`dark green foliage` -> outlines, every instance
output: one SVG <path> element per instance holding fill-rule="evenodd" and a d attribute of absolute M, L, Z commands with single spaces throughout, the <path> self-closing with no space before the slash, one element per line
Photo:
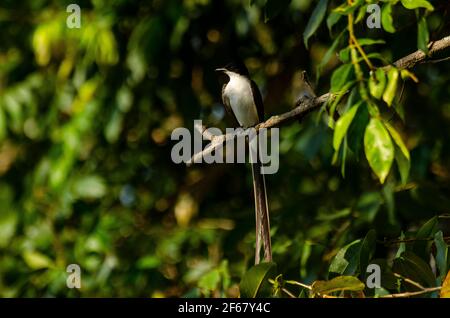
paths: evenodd
<path fill-rule="evenodd" d="M 448 1 L 403 0 L 382 2 L 381 29 L 367 29 L 367 1 L 222 1 L 202 0 L 180 1 L 81 1 L 81 29 L 69 29 L 66 25 L 68 1 L 28 1 L 0 1 L 0 297 L 41 297 L 191 297 L 286 296 L 285 288 L 297 296 L 379 296 L 418 289 L 405 281 L 406 277 L 428 288 L 442 284 L 449 269 L 450 144 L 450 62 L 420 64 L 408 71 L 388 66 L 396 60 L 418 49 L 428 51 L 427 43 L 448 36 Z M 254 212 L 249 165 L 239 164 L 200 164 L 189 167 L 171 161 L 172 131 L 179 126 L 193 130 L 193 120 L 202 118 L 204 125 L 225 128 L 230 123 L 220 103 L 220 84 L 213 70 L 239 57 L 246 63 L 265 100 L 266 117 L 293 109 L 296 83 L 303 69 L 316 81 L 315 89 L 318 96 L 331 90 L 339 95 L 314 113 L 280 128 L 280 170 L 266 178 L 271 219 L 274 264 L 264 264 L 262 272 L 252 267 L 254 256 Z M 364 288 L 369 263 L 381 265 L 381 289 Z M 80 264 L 82 286 L 80 290 L 66 288 L 67 265 Z M 314 292 L 295 282 L 314 286 Z M 353 18 L 353 33 L 349 29 L 349 17 Z M 354 45 L 353 35 L 365 55 Z M 436 59 L 450 56 L 445 50 Z"/>

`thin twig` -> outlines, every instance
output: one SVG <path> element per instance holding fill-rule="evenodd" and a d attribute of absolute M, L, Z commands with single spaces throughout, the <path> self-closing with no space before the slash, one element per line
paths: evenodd
<path fill-rule="evenodd" d="M 422 290 L 423 290 L 427 289 L 420 284 L 419 283 L 412 280 L 397 273 L 393 273 L 395 277 L 397 277 L 414 286 Z"/>
<path fill-rule="evenodd" d="M 309 290 L 312 290 L 312 287 L 310 285 L 304 284 L 296 281 L 288 280 L 283 281 L 288 284 L 301 286 L 301 287 L 305 288 Z"/>
<path fill-rule="evenodd" d="M 381 241 L 379 242 L 386 245 L 390 245 L 404 243 L 413 243 L 417 241 L 430 241 L 434 240 L 434 237 L 430 237 L 426 238 L 412 238 L 400 239 L 385 241 L 387 240 Z M 450 236 L 447 236 L 443 237 L 444 241 L 446 241 L 450 240 Z"/>
<path fill-rule="evenodd" d="M 396 68 L 403 69 L 409 69 L 420 63 L 431 62 L 436 63 L 441 61 L 445 61 L 449 58 L 445 58 L 438 60 L 430 60 L 429 58 L 441 51 L 450 47 L 450 36 L 447 36 L 439 40 L 432 42 L 428 45 L 429 49 L 428 56 L 422 51 L 418 50 L 394 62 L 393 64 Z M 392 66 L 387 66 L 382 69 L 387 69 Z"/>
<path fill-rule="evenodd" d="M 381 296 L 379 297 L 382 298 L 405 298 L 409 297 L 423 294 L 432 292 L 437 291 L 441 289 L 441 287 L 433 287 L 431 288 L 426 288 L 422 290 L 413 292 L 406 292 L 402 293 L 392 294 Z"/>
<path fill-rule="evenodd" d="M 298 298 L 294 296 L 296 295 L 294 295 L 289 291 L 285 288 L 282 287 L 281 290 L 285 293 L 290 297 L 293 298 Z"/>

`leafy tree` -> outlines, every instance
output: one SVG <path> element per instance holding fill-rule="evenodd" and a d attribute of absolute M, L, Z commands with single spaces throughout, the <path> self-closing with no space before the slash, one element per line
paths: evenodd
<path fill-rule="evenodd" d="M 68 28 L 66 7 L 73 1 L 5 1 L 0 4 L 0 241 L 0 296 L 145 296 L 149 297 L 190 296 L 223 297 L 243 296 L 320 297 L 362 296 L 373 297 L 447 297 L 450 281 L 448 274 L 450 155 L 448 147 L 450 122 L 449 4 L 446 0 L 252 1 L 169 0 L 165 1 L 80 1 L 81 28 Z M 289 111 L 295 106 L 298 81 L 304 69 L 311 76 L 317 96 L 330 92 L 329 99 L 315 111 L 280 128 L 280 172 L 268 177 L 274 262 L 251 268 L 255 237 L 250 175 L 246 165 L 177 165 L 171 161 L 171 132 L 178 127 L 193 128 L 193 120 L 201 118 L 207 126 L 226 127 L 227 119 L 220 101 L 220 89 L 214 69 L 237 57 L 243 58 L 263 94 L 267 117 Z M 68 264 L 80 264 L 82 289 L 66 288 Z M 382 285 L 370 289 L 370 264 L 379 265 Z"/>

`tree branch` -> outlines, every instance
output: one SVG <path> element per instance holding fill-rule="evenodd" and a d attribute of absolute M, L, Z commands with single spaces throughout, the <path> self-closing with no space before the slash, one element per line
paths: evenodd
<path fill-rule="evenodd" d="M 432 292 L 437 291 L 441 289 L 441 287 L 433 287 L 431 288 L 425 288 L 422 290 L 417 291 L 413 292 L 408 292 L 393 294 L 386 295 L 379 297 L 382 298 L 405 298 L 409 297 L 423 294 Z"/>
<path fill-rule="evenodd" d="M 228 141 L 233 140 L 237 137 L 241 137 L 249 135 L 249 130 L 254 129 L 257 131 L 262 128 L 271 128 L 278 127 L 294 119 L 301 119 L 304 115 L 317 108 L 327 101 L 336 97 L 336 94 L 327 93 L 318 97 L 297 101 L 295 108 L 288 112 L 270 117 L 269 119 L 253 127 L 245 129 L 239 129 L 232 133 L 220 135 L 214 135 L 208 132 L 204 126 L 199 127 L 195 127 L 202 135 L 205 139 L 212 142 L 202 151 L 193 155 L 190 160 L 185 163 L 189 166 L 193 163 L 198 162 L 203 156 L 211 153 L 221 148 Z M 401 69 L 411 68 L 420 63 L 430 62 L 435 63 L 445 61 L 450 58 L 434 59 L 429 59 L 434 55 L 450 47 L 450 35 L 437 41 L 432 42 L 428 45 L 429 49 L 428 57 L 422 50 L 414 52 L 394 62 L 393 66 Z M 392 65 L 383 67 L 383 69 L 389 69 Z"/>
<path fill-rule="evenodd" d="M 428 57 L 422 50 L 418 50 L 394 62 L 393 65 L 398 68 L 403 69 L 409 69 L 420 63 L 431 62 L 435 63 L 444 61 L 449 58 L 445 58 L 436 60 L 429 59 L 429 58 L 446 49 L 450 47 L 450 36 L 447 36 L 439 40 L 432 42 L 430 42 L 428 46 L 429 50 Z M 390 66 L 384 67 L 389 68 Z"/>
<path fill-rule="evenodd" d="M 257 131 L 263 128 L 267 129 L 270 128 L 278 127 L 294 119 L 298 119 L 307 113 L 317 108 L 330 99 L 334 99 L 337 94 L 327 93 L 315 98 L 304 99 L 296 103 L 296 107 L 290 111 L 279 115 L 274 115 L 267 120 L 253 127 L 245 129 L 237 129 L 232 133 L 220 135 L 213 135 L 203 126 L 195 126 L 194 128 L 200 132 L 205 139 L 211 141 L 204 150 L 193 155 L 190 160 L 185 163 L 189 166 L 193 163 L 198 162 L 203 156 L 208 155 L 217 150 L 223 147 L 226 142 L 241 137 L 249 135 L 249 131 L 253 129 Z"/>

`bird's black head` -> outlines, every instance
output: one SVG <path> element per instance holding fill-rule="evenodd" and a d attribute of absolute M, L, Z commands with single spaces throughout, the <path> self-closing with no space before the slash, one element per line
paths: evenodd
<path fill-rule="evenodd" d="M 219 68 L 215 70 L 219 72 L 229 71 L 245 76 L 249 77 L 249 73 L 247 68 L 243 62 L 239 61 L 235 61 L 230 63 L 229 63 L 225 66 L 223 68 Z"/>

